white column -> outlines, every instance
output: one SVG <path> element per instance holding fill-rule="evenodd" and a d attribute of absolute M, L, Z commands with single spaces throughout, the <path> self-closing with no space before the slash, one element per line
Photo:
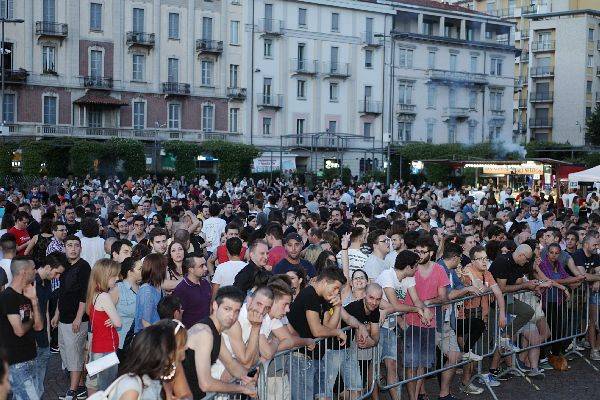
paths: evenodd
<path fill-rule="evenodd" d="M 485 40 L 486 25 L 487 27 L 486 22 L 482 22 L 481 24 L 480 37 L 480 41 L 485 41 L 486 39 Z"/>
<path fill-rule="evenodd" d="M 459 36 L 461 40 L 466 40 L 466 20 L 462 19 L 460 25 L 460 36 Z"/>
<path fill-rule="evenodd" d="M 443 15 L 441 18 L 440 16 L 439 31 L 439 36 L 445 36 L 445 18 Z"/>
<path fill-rule="evenodd" d="M 423 34 L 423 14 L 421 13 L 418 14 L 417 32 L 419 34 Z"/>

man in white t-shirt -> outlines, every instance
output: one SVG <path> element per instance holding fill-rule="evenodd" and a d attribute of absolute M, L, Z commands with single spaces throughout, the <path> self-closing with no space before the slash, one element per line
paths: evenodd
<path fill-rule="evenodd" d="M 430 311 L 425 308 L 422 302 L 418 298 L 414 276 L 419 259 L 418 255 L 411 251 L 407 250 L 401 250 L 396 257 L 393 269 L 387 269 L 378 276 L 376 281 L 383 289 L 383 299 L 391 305 L 391 310 L 388 312 L 417 312 L 422 318 L 430 320 L 432 315 Z M 380 332 L 379 350 L 381 359 L 386 363 L 387 377 L 387 382 L 396 382 L 397 343 L 396 338 L 395 331 L 391 329 L 390 324 L 395 324 L 395 318 L 389 318 L 382 326 Z M 410 295 L 415 306 L 405 305 L 405 301 L 408 295 Z M 399 399 L 398 393 L 393 388 L 391 394 L 394 399 Z"/>
<path fill-rule="evenodd" d="M 403 237 L 401 232 L 397 231 L 391 233 L 390 237 L 391 241 L 392 250 L 386 255 L 385 260 L 389 268 L 394 268 L 395 260 L 399 252 L 405 249 L 405 245 Z"/>
<path fill-rule="evenodd" d="M 350 233 L 350 243 L 347 248 L 349 265 L 348 264 L 349 272 L 349 276 L 352 276 L 353 272 L 358 269 L 362 270 L 368 257 L 361 249 L 364 241 L 364 229 L 360 227 L 354 227 Z M 336 255 L 338 265 L 343 265 L 342 258 L 345 247 L 344 240 L 342 240 L 342 250 Z"/>
<path fill-rule="evenodd" d="M 0 240 L 0 246 L 2 250 L 2 259 L 0 259 L 0 268 L 2 268 L 6 274 L 7 280 L 5 287 L 7 287 L 11 284 L 12 280 L 12 275 L 10 266 L 12 258 L 16 257 L 16 242 L 14 236 L 9 234 L 4 234 Z"/>
<path fill-rule="evenodd" d="M 288 343 L 284 340 L 280 341 L 276 334 L 273 331 L 282 327 L 287 323 L 286 315 L 289 310 L 293 295 L 293 291 L 288 283 L 283 279 L 278 277 L 271 280 L 267 286 L 273 291 L 273 303 L 267 315 L 264 317 L 260 331 L 259 342 L 260 353 L 261 359 L 269 360 L 279 351 L 289 348 L 290 343 Z"/>
<path fill-rule="evenodd" d="M 368 245 L 373 249 L 373 251 L 366 261 L 364 267 L 364 269 L 370 281 L 375 281 L 384 270 L 389 268 L 385 260 L 386 255 L 390 252 L 390 238 L 388 238 L 383 230 L 375 230 L 369 233 L 367 240 Z"/>
<path fill-rule="evenodd" d="M 233 285 L 236 276 L 247 264 L 246 262 L 240 260 L 240 254 L 243 244 L 240 238 L 236 237 L 232 237 L 227 240 L 225 244 L 229 261 L 222 263 L 218 265 L 212 279 L 212 298 L 214 299 L 219 288 L 225 286 Z"/>
<path fill-rule="evenodd" d="M 220 211 L 221 211 L 220 206 L 216 203 L 212 203 L 209 208 L 210 217 L 204 221 L 202 231 L 205 235 L 207 244 L 207 251 L 211 253 L 211 254 L 215 252 L 220 244 L 221 236 L 224 233 L 226 225 L 226 221 L 219 217 Z"/>

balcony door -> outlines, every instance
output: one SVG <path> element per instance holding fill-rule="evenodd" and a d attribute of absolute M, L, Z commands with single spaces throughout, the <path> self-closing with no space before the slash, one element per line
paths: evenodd
<path fill-rule="evenodd" d="M 103 56 L 102 51 L 92 50 L 90 53 L 90 76 L 93 78 L 102 78 L 103 74 Z"/>
<path fill-rule="evenodd" d="M 263 104 L 272 104 L 273 100 L 272 99 L 272 78 L 264 78 L 263 81 Z"/>
<path fill-rule="evenodd" d="M 56 7 L 55 0 L 43 0 L 43 10 L 42 18 L 44 22 L 47 22 L 52 23 L 56 22 Z"/>
<path fill-rule="evenodd" d="M 144 9 L 138 8 L 134 8 L 133 11 L 133 25 L 132 23 L 133 32 L 138 33 L 143 33 L 144 31 Z"/>
<path fill-rule="evenodd" d="M 203 17 L 202 30 L 202 39 L 205 40 L 212 40 L 213 38 L 213 19 L 209 17 Z"/>

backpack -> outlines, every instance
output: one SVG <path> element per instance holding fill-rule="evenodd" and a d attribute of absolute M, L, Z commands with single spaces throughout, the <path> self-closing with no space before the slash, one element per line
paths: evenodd
<path fill-rule="evenodd" d="M 110 400 L 114 394 L 117 388 L 119 383 L 126 377 L 135 376 L 139 386 L 139 392 L 138 399 L 140 398 L 143 390 L 143 383 L 140 377 L 136 375 L 125 374 L 119 377 L 109 385 L 106 390 L 101 390 L 96 392 L 87 398 L 89 400 Z"/>

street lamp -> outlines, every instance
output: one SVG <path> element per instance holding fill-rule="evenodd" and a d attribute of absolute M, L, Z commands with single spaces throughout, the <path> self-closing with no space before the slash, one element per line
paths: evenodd
<path fill-rule="evenodd" d="M 160 155 L 158 138 L 159 134 L 159 129 L 167 126 L 167 124 L 160 124 L 158 120 L 155 123 L 155 127 L 156 127 L 155 131 L 154 140 L 154 167 L 156 177 L 158 174 L 158 167 L 159 155 Z"/>
<path fill-rule="evenodd" d="M 395 43 L 393 39 L 393 35 L 388 35 L 379 33 L 374 35 L 374 37 L 383 38 L 384 46 L 385 47 L 386 38 L 390 38 L 391 48 L 390 58 L 391 60 L 390 65 L 389 100 L 389 107 L 388 124 L 389 134 L 387 146 L 387 157 L 386 180 L 386 186 L 389 187 L 391 178 L 391 142 L 393 138 L 393 105 L 394 85 L 395 63 Z M 385 70 L 385 58 L 383 64 Z"/>
<path fill-rule="evenodd" d="M 2 10 L 0 21 L 1 27 L 0 50 L 0 59 L 1 77 L 0 98 L 1 106 L 0 104 L 1 120 L 0 127 L 2 134 L 4 133 L 3 129 L 4 125 L 4 103 L 5 81 L 5 73 L 4 56 L 6 52 L 5 45 L 5 23 L 24 23 L 24 19 L 14 19 L 8 18 L 9 2 L 5 1 L 5 10 Z"/>

